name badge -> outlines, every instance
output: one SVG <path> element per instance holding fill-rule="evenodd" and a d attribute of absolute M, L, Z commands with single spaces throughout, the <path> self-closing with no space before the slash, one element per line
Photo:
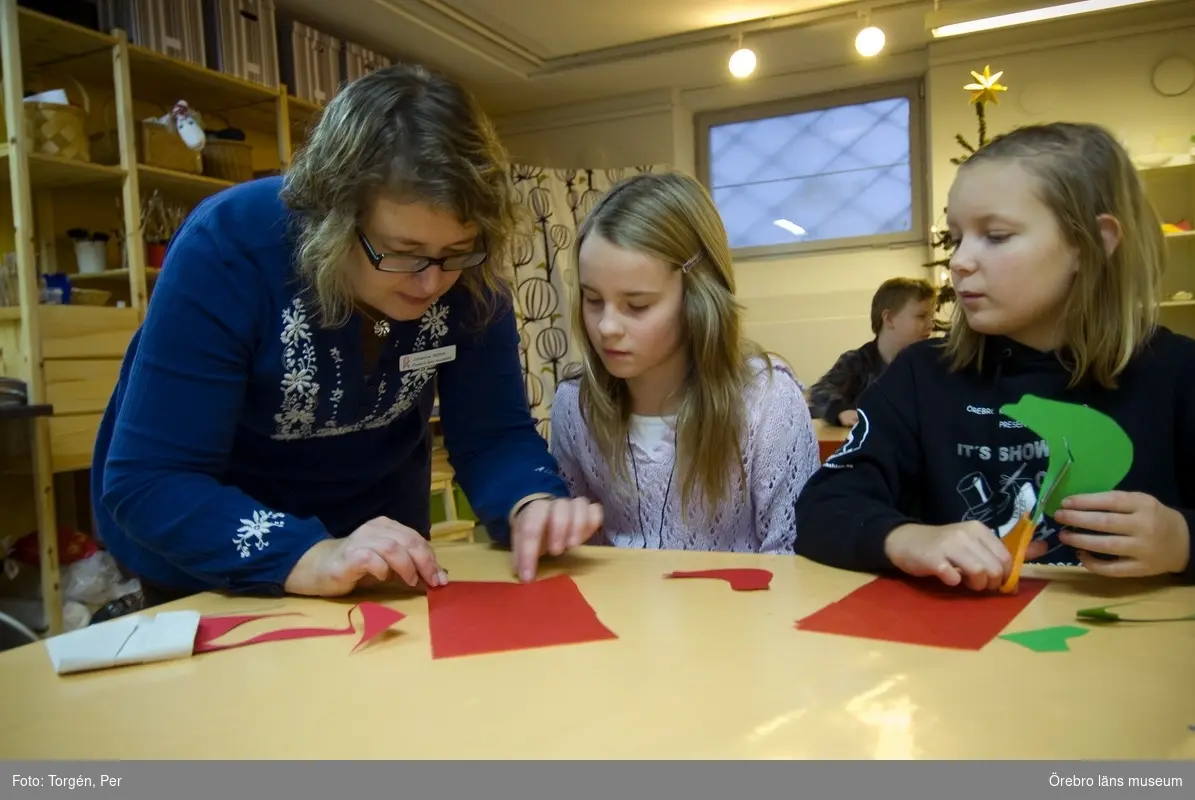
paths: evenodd
<path fill-rule="evenodd" d="M 399 360 L 400 371 L 421 370 L 455 360 L 456 354 L 456 345 L 450 345 L 443 347 L 401 356 Z"/>

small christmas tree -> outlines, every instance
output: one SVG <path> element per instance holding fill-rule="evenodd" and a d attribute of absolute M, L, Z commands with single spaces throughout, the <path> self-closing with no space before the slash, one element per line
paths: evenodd
<path fill-rule="evenodd" d="M 990 66 L 985 66 L 982 74 L 971 70 L 975 82 L 964 85 L 964 90 L 971 93 L 971 103 L 975 108 L 978 130 L 977 144 L 973 146 L 961 133 L 955 135 L 955 140 L 964 149 L 964 154 L 950 159 L 951 164 L 959 166 L 980 148 L 988 143 L 986 112 L 985 107 L 988 102 L 998 105 L 998 92 L 1007 91 L 1007 87 L 998 82 L 1003 72 L 991 73 Z M 934 269 L 949 269 L 949 264 L 956 245 L 951 238 L 948 230 L 935 225 L 931 230 L 931 244 L 934 249 L 946 251 L 943 257 L 922 265 Z M 944 285 L 939 292 L 936 307 L 937 313 L 957 298 L 951 285 Z M 935 330 L 946 331 L 949 323 L 936 319 L 934 323 Z"/>

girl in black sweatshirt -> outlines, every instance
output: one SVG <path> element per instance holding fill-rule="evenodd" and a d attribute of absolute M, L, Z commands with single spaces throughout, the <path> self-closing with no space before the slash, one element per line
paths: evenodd
<path fill-rule="evenodd" d="M 1107 131 L 1094 125 L 1060 123 L 1025 127 L 996 138 L 962 164 L 949 194 L 948 225 L 955 248 L 950 267 L 957 300 L 950 336 L 908 346 L 859 400 L 859 421 L 844 444 L 809 481 L 797 502 L 797 553 L 831 566 L 873 572 L 895 569 L 980 591 L 997 589 L 1011 571 L 1011 558 L 1000 539 L 1037 500 L 1050 455 L 1042 438 L 999 410 L 1027 395 L 1088 406 L 1113 418 L 1133 441 L 1131 469 L 1114 491 L 1065 497 L 1060 510 L 1041 520 L 1025 560 L 1053 564 L 1081 564 L 1093 573 L 1113 577 L 1175 575 L 1195 583 L 1191 541 L 1195 528 L 1195 341 L 1159 326 L 1157 304 L 1166 251 L 1160 222 L 1126 153 Z"/>

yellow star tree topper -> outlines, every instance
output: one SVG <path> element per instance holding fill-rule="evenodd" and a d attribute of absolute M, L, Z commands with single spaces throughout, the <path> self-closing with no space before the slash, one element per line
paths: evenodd
<path fill-rule="evenodd" d="M 992 74 L 989 66 L 985 66 L 982 74 L 975 71 L 970 71 L 976 82 L 964 85 L 964 90 L 972 92 L 971 103 L 984 104 L 988 102 L 998 104 L 998 92 L 1007 91 L 1008 87 L 999 83 L 999 79 L 1003 75 L 1003 71 Z"/>
<path fill-rule="evenodd" d="M 974 146 L 962 133 L 955 134 L 955 140 L 964 151 L 963 155 L 951 157 L 949 162 L 958 167 L 980 148 L 990 143 L 987 134 L 986 103 L 998 104 L 999 93 L 1007 91 L 1008 87 L 999 83 L 1003 70 L 993 74 L 989 65 L 984 67 L 982 72 L 969 71 L 975 82 L 964 85 L 964 90 L 971 93 L 970 103 L 974 108 L 976 118 L 978 138 Z M 943 270 L 948 270 L 952 254 L 957 245 L 944 227 L 931 228 L 932 244 L 935 250 L 945 250 L 944 256 L 924 264 L 924 266 Z M 942 287 L 938 295 L 936 312 L 955 300 L 954 289 L 948 284 Z M 934 321 L 935 329 L 942 331 L 949 330 L 949 323 Z"/>

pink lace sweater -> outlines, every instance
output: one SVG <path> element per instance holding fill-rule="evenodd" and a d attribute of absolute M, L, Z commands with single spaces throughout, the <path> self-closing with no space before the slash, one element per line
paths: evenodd
<path fill-rule="evenodd" d="M 794 503 L 806 481 L 820 465 L 818 446 L 802 386 L 788 368 L 776 361 L 769 380 L 762 361 L 756 361 L 756 376 L 744 390 L 745 415 L 744 463 L 749 489 L 748 496 L 723 499 L 711 514 L 704 501 L 695 499 L 685 520 L 680 513 L 680 470 L 673 474 L 675 432 L 672 418 L 636 418 L 627 468 L 630 482 L 618 482 L 601 458 L 579 411 L 579 384 L 573 379 L 559 383 L 552 408 L 550 443 L 552 451 L 574 496 L 585 496 L 604 505 L 604 527 L 589 543 L 633 548 L 778 553 L 793 553 L 796 535 Z M 652 437 L 653 427 L 661 434 Z"/>

